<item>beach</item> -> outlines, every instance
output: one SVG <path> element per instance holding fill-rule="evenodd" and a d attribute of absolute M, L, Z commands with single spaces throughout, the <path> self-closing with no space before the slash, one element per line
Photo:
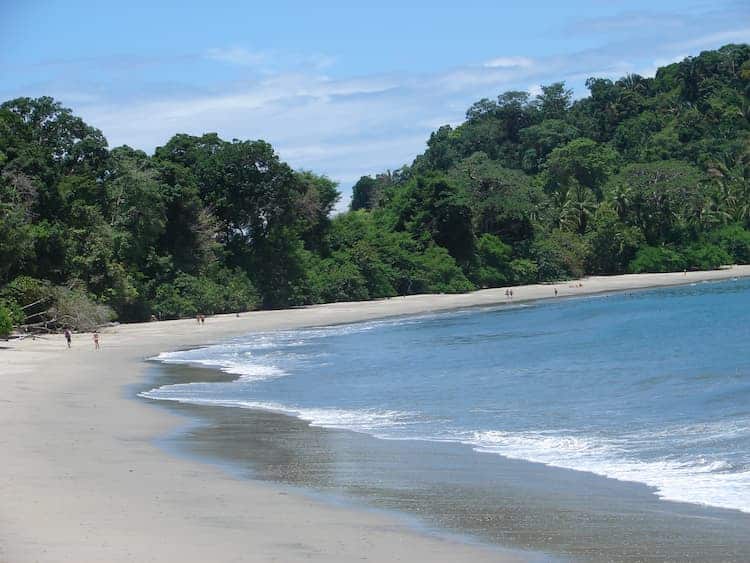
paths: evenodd
<path fill-rule="evenodd" d="M 308 560 L 333 561 L 506 561 L 534 559 L 538 555 L 421 532 L 393 514 L 339 505 L 264 481 L 250 480 L 217 466 L 160 449 L 158 440 L 187 426 L 191 419 L 134 399 L 133 389 L 142 387 L 149 365 L 145 360 L 162 352 L 205 344 L 244 333 L 336 324 L 508 303 L 504 288 L 457 295 L 421 295 L 367 302 L 344 303 L 211 317 L 200 327 L 194 319 L 123 325 L 103 330 L 101 352 L 94 352 L 91 334 L 74 334 L 72 350 L 67 350 L 61 334 L 9 342 L 0 351 L 0 390 L 3 463 L 0 469 L 0 560 L 11 562 L 36 561 L 285 561 Z M 557 284 L 514 287 L 513 302 L 571 297 L 750 276 L 750 265 L 715 271 L 599 277 Z"/>

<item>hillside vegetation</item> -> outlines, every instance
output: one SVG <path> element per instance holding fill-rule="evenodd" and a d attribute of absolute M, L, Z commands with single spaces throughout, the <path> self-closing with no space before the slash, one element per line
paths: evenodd
<path fill-rule="evenodd" d="M 103 134 L 50 98 L 17 98 L 0 105 L 0 330 L 12 323 L 41 327 L 92 326 L 116 317 L 124 321 L 164 318 L 343 300 L 357 300 L 424 292 L 461 292 L 477 288 L 565 279 L 582 275 L 712 268 L 750 258 L 750 46 L 729 45 L 659 69 L 653 79 L 630 74 L 616 81 L 594 78 L 586 82 L 591 95 L 575 102 L 563 82 L 544 86 L 538 96 L 513 91 L 472 104 L 462 125 L 442 127 L 430 135 L 426 150 L 409 166 L 358 180 L 349 212 L 330 218 L 339 195 L 334 181 L 311 172 L 291 170 L 265 141 L 223 140 L 213 133 L 198 137 L 178 133 L 152 155 L 125 146 L 109 149 Z"/>

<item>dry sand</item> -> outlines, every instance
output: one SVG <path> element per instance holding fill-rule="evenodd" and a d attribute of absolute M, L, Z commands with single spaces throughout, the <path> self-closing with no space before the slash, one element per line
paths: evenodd
<path fill-rule="evenodd" d="M 91 335 L 74 335 L 73 348 L 67 351 L 62 335 L 8 342 L 0 353 L 0 561 L 19 563 L 29 561 L 103 562 L 108 561 L 437 561 L 513 561 L 524 555 L 430 536 L 413 531 L 395 516 L 364 510 L 333 506 L 275 486 L 236 478 L 215 466 L 169 455 L 155 446 L 154 439 L 179 428 L 186 420 L 132 397 L 131 386 L 143 380 L 144 359 L 163 351 L 208 343 L 221 338 L 252 331 L 360 321 L 368 319 L 508 302 L 503 288 L 462 295 L 426 295 L 367 302 L 333 304 L 279 311 L 267 311 L 212 317 L 200 328 L 191 320 L 124 325 L 103 331 L 101 352 L 94 352 Z M 731 269 L 709 272 L 598 277 L 558 284 L 514 287 L 514 302 L 554 297 L 555 286 L 561 297 L 750 276 L 750 266 L 736 266 Z"/>

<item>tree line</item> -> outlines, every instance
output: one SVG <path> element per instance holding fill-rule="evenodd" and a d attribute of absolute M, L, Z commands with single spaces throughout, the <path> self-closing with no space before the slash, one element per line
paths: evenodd
<path fill-rule="evenodd" d="M 264 140 L 224 140 L 213 133 L 197 136 L 178 134 L 151 154 L 125 146 L 110 149 L 102 133 L 49 97 L 13 99 L 0 105 L 0 332 L 12 324 L 51 329 L 64 325 L 86 328 L 116 317 L 125 322 L 346 300 L 359 300 L 427 292 L 462 292 L 478 288 L 558 280 L 584 275 L 714 268 L 722 264 L 750 260 L 750 46 L 729 45 L 659 69 L 653 79 L 630 74 L 618 80 L 588 79 L 589 96 L 576 101 L 562 82 L 544 86 L 538 95 L 513 91 L 471 105 L 461 126 L 443 126 L 430 135 L 425 152 L 401 169 L 361 178 L 354 187 L 350 212 L 331 217 L 339 195 L 335 181 L 312 172 L 292 170 Z"/>

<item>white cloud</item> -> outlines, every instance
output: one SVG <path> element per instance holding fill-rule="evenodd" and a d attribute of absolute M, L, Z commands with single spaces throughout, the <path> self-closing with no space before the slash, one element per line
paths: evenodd
<path fill-rule="evenodd" d="M 516 68 L 514 67 L 526 68 L 530 67 L 535 63 L 532 59 L 525 57 L 498 57 L 485 62 L 484 66 L 488 68 Z"/>

